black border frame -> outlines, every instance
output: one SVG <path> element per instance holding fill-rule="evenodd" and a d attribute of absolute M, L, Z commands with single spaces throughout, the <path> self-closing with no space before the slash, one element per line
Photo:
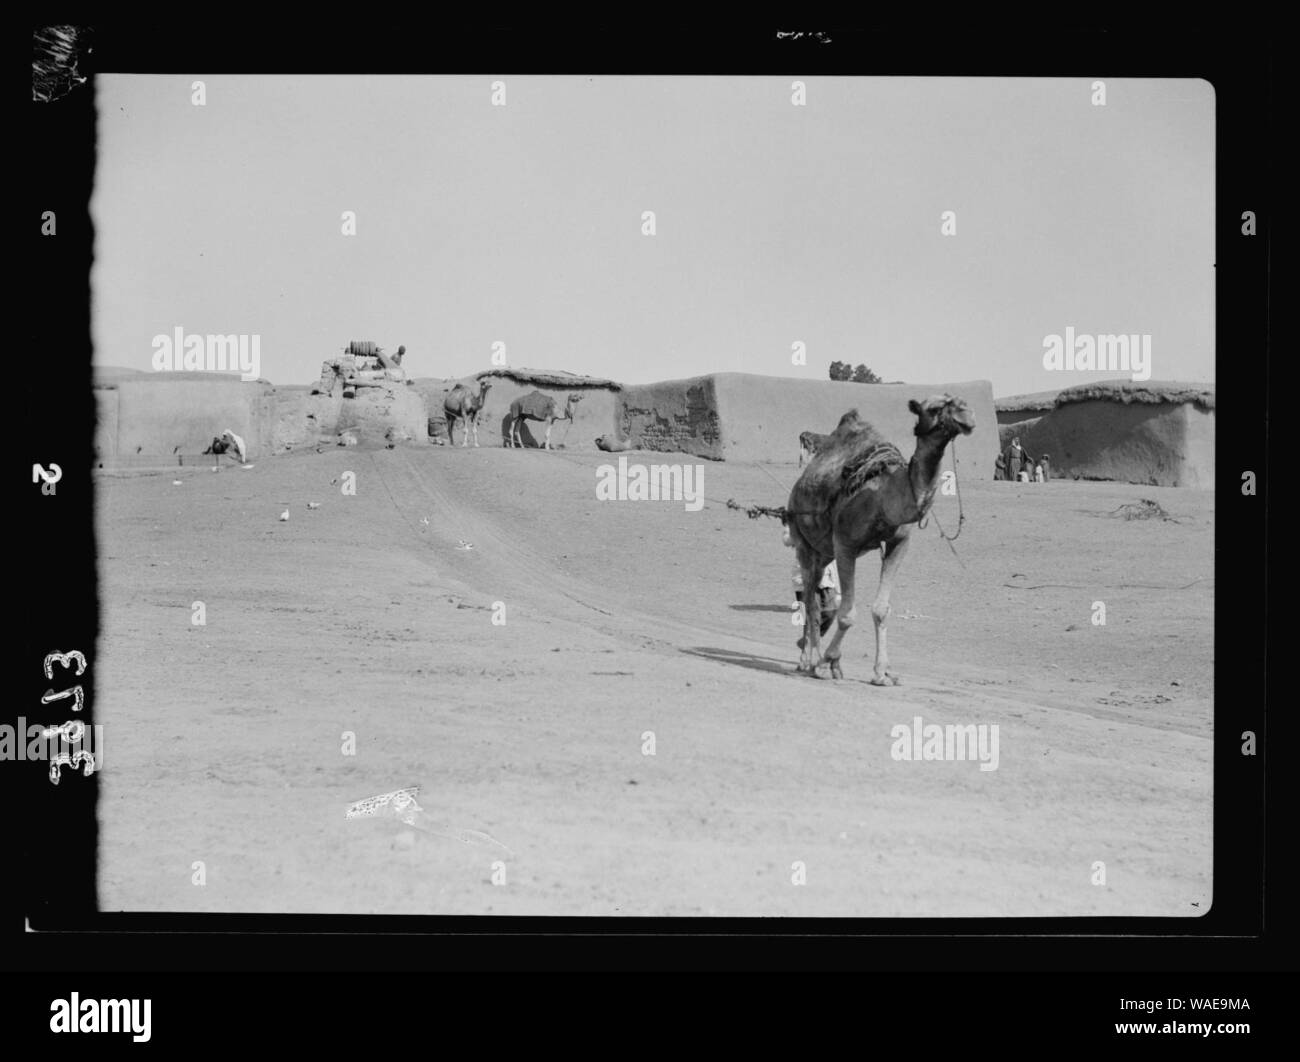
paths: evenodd
<path fill-rule="evenodd" d="M 94 912 L 97 779 L 66 774 L 60 787 L 49 786 L 42 764 L 28 764 L 22 787 L 25 829 L 22 864 L 31 875 L 23 906 L 46 932 L 22 933 L 20 969 L 249 968 L 287 969 L 500 968 L 503 959 L 530 968 L 715 966 L 721 968 L 1028 969 L 1049 961 L 1041 945 L 1068 955 L 1066 967 L 1095 970 L 1155 964 L 1183 969 L 1247 969 L 1273 966 L 1281 953 L 1265 946 L 1264 839 L 1268 470 L 1267 431 L 1258 399 L 1275 400 L 1269 385 L 1272 45 L 1235 38 L 1249 29 L 1050 29 L 1021 36 L 979 30 L 830 30 L 825 36 L 778 40 L 776 30 L 677 28 L 651 17 L 647 26 L 502 29 L 370 27 L 258 23 L 96 25 L 85 72 L 239 72 L 516 74 L 549 73 L 1122 77 L 1205 77 L 1217 90 L 1217 361 L 1239 371 L 1217 373 L 1218 446 L 1216 520 L 1233 531 L 1216 535 L 1216 564 L 1230 562 L 1233 576 L 1216 584 L 1216 702 L 1213 908 L 1203 918 L 931 919 L 554 919 L 350 916 L 131 915 Z M 36 305 L 32 347 L 57 352 L 62 378 L 57 396 L 38 380 L 26 380 L 19 466 L 23 534 L 38 541 L 42 562 L 28 566 L 20 660 L 12 663 L 26 706 L 49 687 L 37 665 L 51 649 L 83 648 L 88 658 L 86 723 L 94 723 L 94 644 L 98 632 L 90 463 L 94 417 L 90 363 L 90 267 L 94 235 L 88 205 L 95 173 L 94 100 L 90 83 L 55 104 L 28 104 L 27 141 L 41 165 L 28 169 L 30 205 L 58 211 L 59 237 L 44 238 L 24 211 L 37 243 L 27 285 Z M 30 481 L 33 461 L 64 468 L 55 499 L 43 497 Z M 1260 372 L 1241 372 L 1241 352 L 1264 351 Z M 1258 496 L 1240 494 L 1242 468 L 1258 472 Z M 1242 730 L 1258 734 L 1260 755 L 1240 756 Z M 1259 236 L 1240 235 L 1240 214 L 1255 210 Z"/>

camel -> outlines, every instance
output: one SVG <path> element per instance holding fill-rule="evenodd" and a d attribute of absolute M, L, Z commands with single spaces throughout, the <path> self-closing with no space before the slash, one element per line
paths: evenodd
<path fill-rule="evenodd" d="M 569 393 L 563 412 L 557 412 L 555 398 L 536 390 L 527 395 L 516 399 L 511 403 L 509 422 L 509 445 L 523 447 L 520 429 L 523 420 L 545 421 L 546 427 L 544 449 L 551 450 L 550 439 L 552 427 L 556 420 L 568 420 L 572 423 L 576 404 L 582 400 L 582 394 Z"/>
<path fill-rule="evenodd" d="M 615 434 L 607 434 L 597 437 L 594 441 L 598 449 L 605 452 L 621 452 L 633 450 L 632 442 Z"/>
<path fill-rule="evenodd" d="M 828 435 L 824 435 L 809 431 L 803 431 L 799 437 L 800 447 L 799 468 L 815 456 L 817 452 L 825 446 L 832 437 Z"/>
<path fill-rule="evenodd" d="M 792 489 L 788 503 L 789 524 L 804 582 L 805 624 L 798 670 L 815 678 L 818 665 L 828 663 L 832 678 L 841 678 L 841 642 L 855 621 L 855 567 L 857 559 L 869 550 L 882 548 L 880 587 L 871 608 L 877 641 L 872 685 L 900 684 L 888 661 L 886 623 L 890 610 L 890 593 L 913 527 L 928 514 L 938 485 L 941 457 L 955 435 L 971 433 L 976 423 L 965 401 L 945 394 L 907 403 L 917 418 L 915 451 L 909 461 L 854 409 L 845 414 L 827 442 L 807 466 Z M 836 617 L 837 629 L 823 654 L 820 644 L 820 608 L 817 591 L 825 565 L 836 561 L 843 596 Z"/>
<path fill-rule="evenodd" d="M 467 447 L 471 428 L 474 436 L 474 445 L 478 448 L 477 427 L 480 413 L 484 405 L 487 394 L 492 385 L 489 379 L 481 379 L 479 392 L 477 396 L 462 384 L 457 384 L 448 394 L 444 403 L 444 409 L 447 425 L 449 444 L 454 446 L 453 426 L 457 418 L 461 420 L 464 433 L 462 447 Z"/>

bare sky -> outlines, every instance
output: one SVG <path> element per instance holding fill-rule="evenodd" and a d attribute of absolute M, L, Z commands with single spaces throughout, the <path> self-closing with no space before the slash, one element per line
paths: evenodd
<path fill-rule="evenodd" d="M 95 197 L 94 336 L 97 363 L 148 369 L 156 333 L 260 333 L 263 376 L 276 383 L 310 383 L 351 338 L 405 346 L 412 376 L 458 376 L 489 368 L 493 341 L 505 342 L 510 365 L 562 369 L 635 383 L 730 370 L 825 379 L 830 360 L 867 364 L 885 379 L 921 383 L 990 378 L 998 395 L 1052 389 L 1118 374 L 1045 372 L 1043 338 L 1054 333 L 1150 333 L 1155 379 L 1214 380 L 1214 89 L 1200 80 L 1107 80 L 1107 106 L 1092 106 L 1090 80 L 807 78 L 807 106 L 791 105 L 791 77 L 271 77 L 269 76 L 99 76 L 99 150 Z M 191 105 L 191 81 L 206 82 L 206 106 Z M 506 107 L 491 106 L 490 85 L 506 82 Z M 357 213 L 357 236 L 341 235 L 343 211 Z M 956 236 L 940 235 L 942 213 L 956 211 Z M 791 343 L 806 344 L 808 366 L 791 365 Z M 657 235 L 642 236 L 642 211 L 656 212 Z"/>

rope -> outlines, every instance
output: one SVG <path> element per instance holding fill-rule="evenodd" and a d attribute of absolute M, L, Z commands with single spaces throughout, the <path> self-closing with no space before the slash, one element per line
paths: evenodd
<path fill-rule="evenodd" d="M 790 514 L 784 506 L 771 507 L 762 505 L 742 506 L 733 499 L 727 499 L 726 508 L 745 512 L 751 519 L 756 519 L 761 516 L 775 517 L 785 521 Z"/>
<path fill-rule="evenodd" d="M 945 541 L 963 569 L 967 568 L 952 543 L 960 536 L 964 523 L 964 506 L 962 502 L 960 488 L 960 478 L 957 473 L 956 436 L 951 441 L 953 470 L 959 508 L 959 520 L 956 532 L 952 536 L 948 536 L 944 531 L 938 517 L 934 516 L 936 528 L 941 538 Z M 923 530 L 925 526 L 925 521 L 932 515 L 932 511 L 928 509 L 925 515 L 917 525 Z"/>

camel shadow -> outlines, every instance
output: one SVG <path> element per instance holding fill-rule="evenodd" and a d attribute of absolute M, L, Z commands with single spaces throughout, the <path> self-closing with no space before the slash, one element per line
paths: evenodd
<path fill-rule="evenodd" d="M 542 445 L 531 432 L 529 422 L 525 420 L 520 426 L 519 435 L 523 448 L 541 448 Z M 500 436 L 503 447 L 511 447 L 510 434 L 512 419 L 508 411 L 502 417 L 500 424 Z"/>
<path fill-rule="evenodd" d="M 698 646 L 680 649 L 681 653 L 717 662 L 772 673 L 792 676 L 797 674 L 791 662 L 768 657 L 762 657 L 735 651 L 711 647 Z"/>
<path fill-rule="evenodd" d="M 682 653 L 711 661 L 798 679 L 809 679 L 807 675 L 799 671 L 793 660 L 782 660 L 711 647 L 698 646 L 680 649 Z M 826 674 L 824 662 L 819 668 L 816 680 L 824 681 L 827 686 L 877 688 L 867 678 L 849 677 L 833 680 Z"/>
<path fill-rule="evenodd" d="M 729 606 L 732 610 L 754 612 L 763 612 L 790 613 L 792 609 L 787 605 L 743 604 L 734 604 Z"/>

